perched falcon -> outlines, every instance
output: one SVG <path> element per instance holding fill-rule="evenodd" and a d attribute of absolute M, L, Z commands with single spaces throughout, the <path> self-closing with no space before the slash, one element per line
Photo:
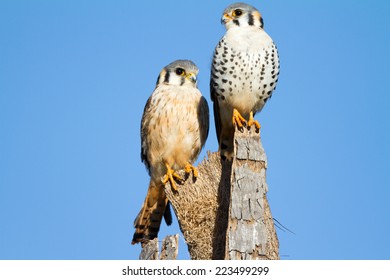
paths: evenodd
<path fill-rule="evenodd" d="M 147 194 L 143 206 L 134 222 L 135 232 L 133 237 L 132 244 L 139 242 L 143 243 L 157 237 L 163 215 L 168 226 L 173 222 L 168 201 L 164 192 L 164 185 L 169 181 L 173 189 L 176 189 L 175 179 L 182 180 L 175 170 L 184 169 L 188 173 L 192 172 L 195 177 L 199 176 L 197 170 L 192 164 L 197 158 L 208 136 L 209 122 L 208 103 L 197 88 L 197 81 L 198 67 L 190 60 L 177 60 L 163 68 L 159 75 L 155 89 L 146 104 L 141 123 L 141 158 L 148 170 L 151 177 Z"/>
<path fill-rule="evenodd" d="M 232 159 L 233 153 L 234 124 L 241 128 L 245 124 L 250 128 L 253 124 L 258 131 L 261 125 L 252 117 L 261 110 L 275 89 L 279 73 L 279 58 L 276 46 L 273 41 L 263 28 L 263 19 L 257 9 L 245 3 L 235 3 L 225 9 L 221 20 L 227 29 L 226 33 L 219 42 L 215 49 L 212 63 L 210 89 L 213 103 L 216 130 L 219 143 L 219 148 L 222 158 Z"/>

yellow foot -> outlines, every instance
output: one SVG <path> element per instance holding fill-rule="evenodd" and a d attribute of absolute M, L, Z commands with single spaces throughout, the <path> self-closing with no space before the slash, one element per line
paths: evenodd
<path fill-rule="evenodd" d="M 253 124 L 256 128 L 256 132 L 259 132 L 261 127 L 258 121 L 254 119 L 252 110 L 250 113 L 250 115 L 247 125 L 249 129 L 250 129 Z"/>
<path fill-rule="evenodd" d="M 165 164 L 167 169 L 167 172 L 163 179 L 163 183 L 164 185 L 169 181 L 171 185 L 172 188 L 176 191 L 177 191 L 177 187 L 175 182 L 174 179 L 175 178 L 179 180 L 184 180 L 167 164 Z"/>
<path fill-rule="evenodd" d="M 195 167 L 189 163 L 187 163 L 185 167 L 185 171 L 187 174 L 191 173 L 192 170 L 192 172 L 194 177 L 197 178 L 198 176 L 198 172 L 196 168 L 197 167 Z"/>
<path fill-rule="evenodd" d="M 238 125 L 236 126 L 240 129 L 244 128 L 243 127 L 245 123 L 246 125 L 246 121 L 238 111 L 237 109 L 233 109 L 233 116 L 232 118 L 233 126 Z"/>

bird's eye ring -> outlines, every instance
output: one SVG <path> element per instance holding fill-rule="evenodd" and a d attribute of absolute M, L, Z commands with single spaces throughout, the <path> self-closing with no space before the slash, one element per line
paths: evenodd
<path fill-rule="evenodd" d="M 184 75 L 185 74 L 185 70 L 181 68 L 177 68 L 175 72 L 176 72 L 177 75 Z"/>
<path fill-rule="evenodd" d="M 238 9 L 237 9 L 233 11 L 233 16 L 239 17 L 240 16 L 243 14 L 242 10 Z"/>

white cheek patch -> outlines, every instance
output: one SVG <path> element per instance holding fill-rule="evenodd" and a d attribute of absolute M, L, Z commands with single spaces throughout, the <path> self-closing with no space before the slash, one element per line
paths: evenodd
<path fill-rule="evenodd" d="M 182 78 L 184 77 L 180 76 L 179 76 L 175 73 L 171 73 L 169 80 L 169 84 L 172 85 L 181 85 L 182 83 Z"/>

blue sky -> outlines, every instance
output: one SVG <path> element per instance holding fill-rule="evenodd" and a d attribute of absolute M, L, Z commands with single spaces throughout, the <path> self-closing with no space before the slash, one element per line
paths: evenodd
<path fill-rule="evenodd" d="M 215 46 L 225 31 L 220 22 L 221 11 L 232 1 L 141 1 L 136 4 L 132 1 L 16 1 L 0 1 L 0 259 L 137 259 L 140 248 L 130 245 L 133 232 L 132 223 L 144 199 L 149 179 L 140 157 L 140 122 L 144 105 L 152 91 L 161 68 L 176 59 L 192 59 L 200 69 L 198 86 L 211 105 L 208 87 L 211 57 Z M 296 234 L 278 230 L 281 259 L 390 259 L 390 235 L 389 108 L 390 102 L 388 82 L 390 59 L 390 1 L 303 1 L 247 1 L 262 12 L 266 29 L 278 46 L 281 62 L 281 72 L 277 89 L 265 108 L 257 117 L 262 125 L 262 139 L 269 161 L 267 176 L 269 187 L 268 195 L 273 216 Z M 218 147 L 212 118 L 211 129 L 206 146 L 198 160 L 204 159 L 206 150 L 216 151 Z M 179 233 L 177 221 L 172 227 L 162 226 L 160 235 Z M 188 258 L 185 245 L 181 241 L 180 258 Z"/>

